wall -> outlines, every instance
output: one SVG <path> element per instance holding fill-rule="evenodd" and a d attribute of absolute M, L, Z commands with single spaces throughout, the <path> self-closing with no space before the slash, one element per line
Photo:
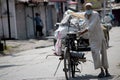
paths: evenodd
<path fill-rule="evenodd" d="M 26 20 L 25 12 L 25 8 L 24 4 L 16 4 L 16 22 L 18 35 L 18 39 L 26 39 L 27 35 L 26 21 L 25 18 Z"/>

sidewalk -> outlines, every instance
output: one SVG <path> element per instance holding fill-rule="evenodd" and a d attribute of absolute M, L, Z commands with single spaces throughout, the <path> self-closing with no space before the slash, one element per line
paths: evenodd
<path fill-rule="evenodd" d="M 10 54 L 19 53 L 19 52 L 28 50 L 33 49 L 42 48 L 46 47 L 53 46 L 53 39 L 49 38 L 46 37 L 46 38 L 38 40 L 36 39 L 20 40 L 6 40 L 7 51 L 6 49 L 4 52 L 5 56 L 6 54 Z"/>

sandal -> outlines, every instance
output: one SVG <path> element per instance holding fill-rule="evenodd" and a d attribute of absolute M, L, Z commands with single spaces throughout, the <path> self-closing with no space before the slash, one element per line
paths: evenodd
<path fill-rule="evenodd" d="M 98 78 L 103 78 L 105 75 L 104 71 L 103 73 L 102 71 L 98 76 Z"/>
<path fill-rule="evenodd" d="M 110 73 L 106 73 L 105 77 L 111 77 Z"/>

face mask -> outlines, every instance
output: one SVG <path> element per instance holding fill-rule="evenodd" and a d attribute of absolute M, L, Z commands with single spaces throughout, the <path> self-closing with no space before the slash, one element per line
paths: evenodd
<path fill-rule="evenodd" d="M 88 15 L 92 14 L 92 10 L 86 10 L 86 14 Z"/>

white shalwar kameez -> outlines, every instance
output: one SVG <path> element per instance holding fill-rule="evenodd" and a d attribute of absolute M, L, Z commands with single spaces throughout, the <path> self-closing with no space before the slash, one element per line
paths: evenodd
<path fill-rule="evenodd" d="M 88 27 L 87 27 L 89 35 L 89 42 L 91 47 L 92 55 L 94 63 L 94 65 L 95 69 L 102 68 L 100 67 L 108 68 L 108 65 L 107 54 L 106 50 L 107 46 L 106 48 L 106 43 L 103 31 L 101 27 L 99 15 L 96 11 L 93 11 L 92 14 L 89 19 L 86 19 L 86 24 L 87 22 Z"/>

